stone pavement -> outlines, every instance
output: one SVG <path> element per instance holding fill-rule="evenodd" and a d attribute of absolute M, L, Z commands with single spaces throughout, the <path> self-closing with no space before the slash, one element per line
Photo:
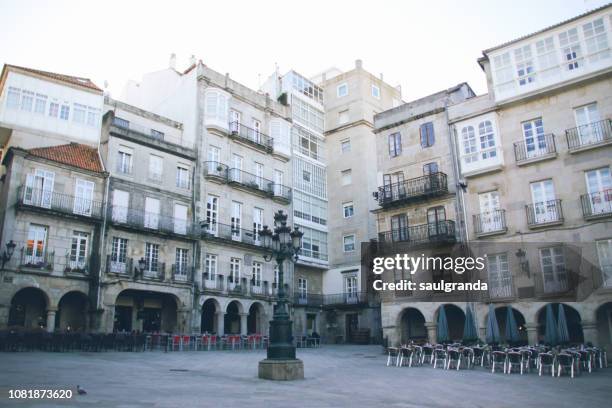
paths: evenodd
<path fill-rule="evenodd" d="M 408 368 L 385 367 L 386 359 L 379 346 L 324 346 L 319 349 L 298 350 L 298 357 L 304 360 L 306 380 L 291 382 L 273 382 L 257 379 L 257 362 L 265 357 L 265 351 L 231 352 L 153 352 L 139 353 L 117 352 L 87 353 L 0 353 L 0 407 L 46 406 L 51 407 L 71 406 L 104 408 L 121 407 L 313 407 L 553 407 L 610 407 L 612 398 L 612 367 L 573 379 L 546 376 L 493 374 L 483 369 L 456 371 L 435 370 L 429 366 Z M 72 388 L 75 394 L 77 383 L 89 393 L 84 396 L 75 395 L 70 401 L 40 401 L 8 400 L 9 388 Z"/>

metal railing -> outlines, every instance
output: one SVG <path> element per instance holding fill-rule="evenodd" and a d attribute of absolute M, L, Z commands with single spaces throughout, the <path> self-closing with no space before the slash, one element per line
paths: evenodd
<path fill-rule="evenodd" d="M 580 148 L 605 142 L 612 141 L 612 120 L 608 119 L 599 121 L 572 128 L 565 131 L 569 150 L 575 150 Z"/>
<path fill-rule="evenodd" d="M 78 259 L 78 256 L 74 256 L 69 253 L 65 255 L 65 266 L 64 270 L 65 272 L 81 274 L 89 274 L 89 261 L 88 257 Z"/>
<path fill-rule="evenodd" d="M 380 243 L 405 242 L 412 244 L 416 244 L 436 242 L 455 242 L 455 222 L 451 220 L 446 220 L 436 223 L 432 223 L 406 227 L 379 233 L 378 238 Z"/>
<path fill-rule="evenodd" d="M 369 296 L 367 292 L 346 292 L 342 293 L 323 295 L 323 305 L 326 306 L 355 305 L 364 304 L 368 303 Z"/>
<path fill-rule="evenodd" d="M 224 276 L 219 274 L 210 276 L 207 272 L 202 272 L 202 290 L 208 290 L 223 291 L 224 287 Z"/>
<path fill-rule="evenodd" d="M 213 161 L 204 161 L 204 176 L 211 177 L 220 178 L 227 181 L 228 173 L 228 166 L 219 162 Z"/>
<path fill-rule="evenodd" d="M 51 271 L 53 270 L 54 263 L 55 251 L 51 251 L 47 248 L 28 243 L 27 243 L 20 249 L 20 257 L 19 266 L 21 267 L 39 269 L 45 269 Z"/>
<path fill-rule="evenodd" d="M 261 241 L 257 233 L 254 229 L 245 229 L 235 226 L 218 223 L 208 223 L 204 222 L 202 225 L 202 239 L 218 239 L 232 241 L 257 246 L 261 246 Z"/>
<path fill-rule="evenodd" d="M 141 125 L 137 123 L 131 122 L 119 117 L 114 117 L 112 122 L 113 130 L 119 133 L 125 134 L 130 133 L 134 133 L 148 139 L 157 140 L 176 145 L 191 148 L 188 142 L 176 137 L 168 135 L 161 131 Z"/>
<path fill-rule="evenodd" d="M 530 143 L 526 141 L 514 142 L 514 153 L 516 162 L 519 163 L 529 160 L 551 155 L 557 153 L 555 139 L 555 135 L 551 133 L 552 134 L 538 135 L 534 136 Z"/>
<path fill-rule="evenodd" d="M 199 227 L 193 225 L 190 220 L 181 219 L 173 217 L 163 216 L 157 213 L 152 213 L 127 207 L 113 206 L 109 206 L 109 217 L 112 223 L 119 225 L 124 225 L 148 231 L 155 231 L 168 234 L 172 234 L 189 237 L 195 237 L 199 235 Z"/>
<path fill-rule="evenodd" d="M 122 275 L 133 276 L 134 271 L 133 268 L 133 258 L 126 257 L 125 259 L 121 260 L 112 261 L 111 255 L 107 255 L 106 260 L 106 273 L 118 274 Z"/>
<path fill-rule="evenodd" d="M 228 171 L 228 182 L 232 183 L 236 183 L 254 190 L 257 190 L 267 194 L 270 192 L 270 186 L 273 182 L 263 177 L 252 174 L 236 168 L 230 168 Z"/>
<path fill-rule="evenodd" d="M 325 253 L 320 252 L 322 251 L 316 251 L 311 249 L 301 248 L 299 256 L 301 257 L 299 258 L 306 257 L 320 260 L 327 261 L 329 256 Z"/>
<path fill-rule="evenodd" d="M 137 274 L 137 277 L 146 280 L 158 280 L 162 281 L 166 279 L 165 268 L 165 262 L 158 262 L 150 265 L 146 265 L 145 270 Z"/>
<path fill-rule="evenodd" d="M 272 151 L 273 147 L 273 139 L 267 135 L 255 129 L 250 128 L 238 122 L 229 122 L 230 135 L 236 136 L 245 141 L 255 146 L 263 148 L 268 151 Z"/>
<path fill-rule="evenodd" d="M 447 174 L 440 172 L 427 175 L 407 180 L 378 187 L 378 191 L 373 194 L 378 201 L 380 206 L 383 207 L 407 201 L 425 198 L 426 197 L 444 194 L 448 193 L 447 180 Z"/>
<path fill-rule="evenodd" d="M 20 186 L 18 192 L 18 204 L 28 206 L 60 212 L 66 214 L 95 218 L 102 218 L 102 213 L 103 203 L 100 201 L 49 191 L 33 188 L 26 186 Z"/>
<path fill-rule="evenodd" d="M 172 280 L 179 282 L 190 282 L 193 280 L 194 272 L 195 268 L 193 266 L 177 263 L 173 263 L 171 268 Z"/>
<path fill-rule="evenodd" d="M 292 190 L 290 187 L 285 186 L 281 184 L 274 183 L 270 183 L 272 184 L 269 184 L 270 190 L 270 192 L 273 198 L 281 199 L 287 201 L 288 203 L 291 199 L 292 195 L 291 196 Z"/>
<path fill-rule="evenodd" d="M 226 281 L 226 288 L 228 293 L 238 294 L 242 295 L 246 295 L 248 290 L 247 279 L 245 278 L 234 279 L 232 276 L 227 276 Z"/>
<path fill-rule="evenodd" d="M 564 220 L 562 211 L 561 200 L 557 199 L 548 201 L 529 204 L 525 206 L 527 218 L 527 222 L 529 226 L 535 226 L 561 222 Z"/>
<path fill-rule="evenodd" d="M 497 232 L 506 231 L 507 228 L 505 214 L 505 210 L 501 209 L 473 215 L 474 231 L 476 235 L 480 235 L 492 233 Z"/>
<path fill-rule="evenodd" d="M 605 190 L 581 195 L 581 204 L 584 218 L 595 217 L 600 217 L 612 215 L 612 189 L 607 189 Z"/>

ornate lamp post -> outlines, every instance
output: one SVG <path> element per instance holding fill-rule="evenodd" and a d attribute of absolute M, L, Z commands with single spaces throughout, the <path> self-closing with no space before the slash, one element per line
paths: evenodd
<path fill-rule="evenodd" d="M 1 258 L 0 258 L 2 265 L 2 269 L 3 269 L 6 263 L 9 262 L 14 252 L 16 245 L 11 239 L 6 245 L 6 249 L 2 254 Z"/>
<path fill-rule="evenodd" d="M 264 379 L 281 380 L 303 379 L 303 361 L 296 359 L 296 350 L 293 344 L 292 327 L 288 309 L 288 299 L 285 293 L 283 264 L 287 259 L 295 263 L 298 259 L 298 255 L 301 248 L 303 233 L 296 227 L 292 230 L 287 224 L 287 215 L 281 210 L 274 215 L 274 231 L 265 226 L 258 232 L 262 241 L 263 247 L 270 252 L 263 257 L 268 262 L 275 260 L 278 266 L 278 300 L 274 310 L 273 318 L 270 322 L 269 341 L 267 352 L 267 358 L 259 362 L 259 377 Z"/>

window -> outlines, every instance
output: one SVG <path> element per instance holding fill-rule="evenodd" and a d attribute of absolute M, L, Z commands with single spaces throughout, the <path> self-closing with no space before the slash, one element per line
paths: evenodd
<path fill-rule="evenodd" d="M 338 124 L 343 125 L 341 124 L 345 124 L 349 122 L 349 111 L 347 108 L 346 110 L 340 111 L 338 114 Z"/>
<path fill-rule="evenodd" d="M 598 257 L 602 275 L 603 285 L 606 287 L 612 287 L 612 239 L 606 239 L 602 240 L 596 241 Z"/>
<path fill-rule="evenodd" d="M 506 91 L 510 89 L 514 86 L 513 79 L 513 71 L 509 52 L 499 55 L 498 55 L 493 58 L 494 76 L 496 85 L 501 92 Z"/>
<path fill-rule="evenodd" d="M 260 244 L 260 239 L 259 232 L 263 227 L 263 216 L 264 210 L 260 208 L 254 207 L 253 210 L 253 234 L 254 240 L 256 244 Z"/>
<path fill-rule="evenodd" d="M 427 163 L 424 165 L 423 166 L 423 174 L 425 175 L 429 175 L 437 173 L 439 171 L 438 166 L 439 165 L 435 162 L 430 162 L 432 163 Z"/>
<path fill-rule="evenodd" d="M 218 171 L 216 169 L 219 164 L 220 160 L 220 148 L 213 146 L 209 146 L 208 150 L 207 159 L 209 163 L 208 164 L 208 172 L 212 174 L 214 174 Z"/>
<path fill-rule="evenodd" d="M 328 260 L 327 251 L 327 233 L 323 232 L 299 225 L 298 224 L 300 230 L 304 233 L 301 253 L 305 257 L 324 260 Z"/>
<path fill-rule="evenodd" d="M 184 204 L 174 203 L 174 210 L 173 227 L 174 233 L 183 235 L 187 234 L 188 216 L 188 206 Z"/>
<path fill-rule="evenodd" d="M 229 282 L 233 283 L 237 283 L 236 284 L 240 282 L 241 273 L 240 268 L 241 270 L 241 259 L 237 258 L 231 258 L 230 263 L 230 267 Z"/>
<path fill-rule="evenodd" d="M 349 169 L 341 171 L 341 175 L 342 185 L 350 185 L 352 182 L 352 174 L 351 169 Z"/>
<path fill-rule="evenodd" d="M 92 216 L 93 203 L 94 183 L 90 181 L 80 179 L 76 179 L 75 186 L 75 196 L 74 201 L 73 212 L 76 214 L 88 216 Z"/>
<path fill-rule="evenodd" d="M 113 237 L 112 244 L 110 262 L 111 260 L 110 268 L 110 272 L 117 273 L 127 273 L 127 246 L 128 240 L 123 238 Z"/>
<path fill-rule="evenodd" d="M 87 114 L 87 125 L 93 127 L 97 127 L 98 123 L 99 113 L 99 109 L 88 107 Z"/>
<path fill-rule="evenodd" d="M 216 235 L 218 231 L 218 215 L 219 201 L 219 197 L 211 195 L 208 195 L 207 199 L 206 210 L 206 225 L 207 233 L 211 234 Z"/>
<path fill-rule="evenodd" d="M 356 296 L 358 291 L 358 279 L 357 275 L 353 274 L 348 274 L 344 276 L 344 293 L 349 296 L 346 297 L 348 298 L 352 298 Z"/>
<path fill-rule="evenodd" d="M 540 262 L 542 270 L 543 280 L 543 286 L 544 292 L 549 293 L 562 292 L 568 289 L 564 253 L 562 247 L 552 247 L 550 248 L 544 248 L 540 249 Z"/>
<path fill-rule="evenodd" d="M 150 136 L 155 139 L 159 140 L 163 140 L 165 135 L 163 132 L 153 129 L 151 129 L 150 132 Z"/>
<path fill-rule="evenodd" d="M 445 263 L 437 260 L 438 259 L 442 260 L 451 255 L 449 254 L 443 254 L 433 257 L 436 259 L 431 266 L 432 279 L 434 283 L 445 282 L 452 282 L 456 280 L 456 274 L 453 270 L 449 268 L 445 268 Z"/>
<path fill-rule="evenodd" d="M 38 114 L 44 114 L 46 111 L 47 96 L 46 95 L 36 94 L 35 106 L 34 107 L 34 112 Z"/>
<path fill-rule="evenodd" d="M 343 97 L 348 95 L 348 85 L 345 83 L 344 83 L 337 86 L 337 97 Z"/>
<path fill-rule="evenodd" d="M 255 142 L 260 143 L 261 141 L 261 123 L 259 120 L 253 119 L 252 120 L 252 125 L 254 133 L 254 138 Z"/>
<path fill-rule="evenodd" d="M 204 279 L 213 281 L 216 280 L 217 270 L 217 255 L 210 254 L 206 254 L 205 258 L 204 269 Z"/>
<path fill-rule="evenodd" d="M 63 104 L 62 103 L 61 108 L 59 118 L 63 120 L 68 120 L 69 116 L 70 109 L 69 105 Z"/>
<path fill-rule="evenodd" d="M 527 45 L 514 50 L 514 54 L 516 65 L 516 69 L 518 80 L 519 85 L 522 86 L 534 82 L 535 80 L 534 68 L 532 59 L 531 46 Z"/>
<path fill-rule="evenodd" d="M 560 212 L 555 197 L 555 191 L 552 179 L 548 179 L 542 181 L 530 183 L 533 203 L 533 218 L 534 223 L 538 224 L 559 221 L 560 219 Z"/>
<path fill-rule="evenodd" d="M 590 214 L 595 215 L 608 214 L 612 213 L 612 179 L 609 166 L 584 172 L 587 186 L 587 203 Z"/>
<path fill-rule="evenodd" d="M 147 243 L 145 245 L 145 275 L 147 272 L 151 273 L 155 273 L 159 271 L 159 244 Z"/>
<path fill-rule="evenodd" d="M 544 77 L 548 77 L 558 72 L 558 64 L 557 53 L 554 42 L 553 37 L 547 37 L 547 38 L 537 41 L 535 45 L 536 49 L 537 59 L 539 67 L 542 72 L 541 73 Z"/>
<path fill-rule="evenodd" d="M 478 218 L 480 223 L 479 227 L 481 232 L 484 233 L 503 230 L 505 227 L 501 212 L 500 211 L 500 200 L 498 191 L 489 191 L 478 195 L 479 199 L 480 213 Z"/>
<path fill-rule="evenodd" d="M 292 113 L 294 122 L 307 127 L 317 133 L 322 134 L 324 130 L 324 113 L 307 103 L 298 98 L 292 98 Z"/>
<path fill-rule="evenodd" d="M 29 227 L 25 253 L 25 265 L 40 266 L 46 264 L 46 243 L 48 232 L 47 226 L 32 224 Z"/>
<path fill-rule="evenodd" d="M 375 99 L 380 99 L 380 89 L 378 86 L 374 85 L 371 86 L 371 91 L 372 97 L 377 98 Z"/>
<path fill-rule="evenodd" d="M 495 136 L 492 125 L 491 121 L 487 121 L 480 122 L 479 127 L 480 148 L 482 157 L 484 159 L 492 158 L 496 156 L 495 143 Z"/>
<path fill-rule="evenodd" d="M 322 225 L 326 225 L 327 209 L 327 203 L 323 200 L 305 193 L 298 191 L 293 191 L 293 199 L 294 217 L 300 218 L 309 221 Z"/>
<path fill-rule="evenodd" d="M 525 146 L 527 158 L 541 156 L 547 152 L 547 145 L 544 133 L 543 122 L 541 118 L 539 118 L 522 123 L 523 134 L 525 141 Z"/>
<path fill-rule="evenodd" d="M 129 124 L 131 123 L 127 120 L 120 117 L 116 117 L 116 115 L 113 119 L 113 125 L 120 127 L 124 129 L 129 129 Z"/>
<path fill-rule="evenodd" d="M 21 89 L 13 87 L 9 87 L 7 96 L 7 100 L 6 105 L 8 109 L 17 109 L 20 105 Z"/>
<path fill-rule="evenodd" d="M 597 103 L 593 103 L 573 109 L 574 111 L 575 119 L 577 127 L 579 140 L 577 141 L 579 145 L 587 145 L 603 141 L 602 128 L 598 122 L 600 121 L 600 115 L 598 109 Z"/>
<path fill-rule="evenodd" d="M 587 52 L 589 55 L 589 61 L 593 62 L 610 57 L 610 52 L 608 44 L 607 35 L 602 17 L 583 25 L 584 40 L 585 40 Z"/>
<path fill-rule="evenodd" d="M 187 189 L 189 189 L 189 171 L 188 169 L 184 167 L 179 166 L 177 167 L 176 180 L 176 186 L 180 188 Z"/>
<path fill-rule="evenodd" d="M 425 148 L 433 146 L 435 139 L 433 123 L 432 122 L 428 122 L 420 125 L 420 135 L 421 147 Z"/>
<path fill-rule="evenodd" d="M 155 155 L 149 155 L 149 179 L 158 182 L 162 182 L 163 164 L 163 158 L 159 156 Z"/>
<path fill-rule="evenodd" d="M 21 106 L 21 110 L 30 112 L 33 110 L 34 92 L 29 91 L 27 90 L 23 90 L 22 93 Z"/>
<path fill-rule="evenodd" d="M 234 153 L 232 156 L 232 164 L 234 171 L 230 170 L 230 176 L 231 180 L 240 183 L 242 182 L 242 172 L 243 160 L 242 156 L 238 155 Z"/>
<path fill-rule="evenodd" d="M 86 120 L 86 106 L 76 103 L 74 103 L 73 106 L 74 107 L 73 111 L 73 115 L 72 119 L 75 123 L 79 123 L 84 124 Z"/>
<path fill-rule="evenodd" d="M 49 116 L 57 118 L 59 113 L 59 104 L 54 102 L 52 102 L 50 103 L 49 112 Z"/>
<path fill-rule="evenodd" d="M 341 144 L 341 153 L 347 153 L 351 151 L 351 146 L 350 139 L 345 139 L 340 142 Z"/>
<path fill-rule="evenodd" d="M 233 132 L 240 132 L 241 118 L 241 113 L 237 111 L 232 109 L 231 111 L 230 109 L 230 130 Z"/>
<path fill-rule="evenodd" d="M 324 141 L 309 131 L 297 125 L 293 127 L 294 146 L 300 153 L 319 161 L 322 158 Z"/>
<path fill-rule="evenodd" d="M 112 213 L 112 218 L 113 222 L 126 223 L 127 219 L 129 210 L 129 192 L 115 189 L 113 190 Z"/>
<path fill-rule="evenodd" d="M 489 296 L 497 298 L 506 298 L 512 296 L 512 276 L 508 264 L 508 258 L 506 253 L 501 254 L 488 254 L 487 257 L 488 279 L 489 285 Z"/>
<path fill-rule="evenodd" d="M 53 172 L 40 169 L 36 169 L 34 173 L 27 175 L 26 184 L 26 189 L 24 195 L 24 203 L 45 208 L 51 208 L 54 188 L 55 173 Z"/>
<path fill-rule="evenodd" d="M 309 171 L 305 170 L 303 170 L 303 180 L 306 182 L 310 182 L 311 180 L 311 173 Z"/>
<path fill-rule="evenodd" d="M 307 300 L 308 286 L 308 282 L 306 278 L 304 278 L 300 277 L 299 279 L 298 277 L 298 295 L 299 299 L 303 301 Z"/>
<path fill-rule="evenodd" d="M 160 204 L 160 200 L 146 196 L 145 202 L 144 227 L 157 230 L 159 226 Z"/>
<path fill-rule="evenodd" d="M 390 157 L 395 157 L 400 155 L 402 151 L 401 133 L 397 132 L 393 133 L 388 136 L 389 152 Z"/>
<path fill-rule="evenodd" d="M 470 125 L 463 127 L 461 131 L 462 155 L 462 159 L 465 164 L 477 163 L 482 160 L 497 158 L 496 137 L 492 121 L 488 120 L 484 120 L 478 124 L 478 133 L 477 135 L 474 126 Z"/>
<path fill-rule="evenodd" d="M 350 252 L 355 251 L 355 235 L 348 235 L 343 237 L 343 251 L 346 252 Z"/>
<path fill-rule="evenodd" d="M 175 274 L 174 278 L 177 279 L 184 280 L 187 278 L 188 270 L 188 249 L 182 248 L 176 248 L 175 255 Z"/>
<path fill-rule="evenodd" d="M 274 276 L 273 285 L 276 286 L 278 285 L 279 279 L 279 269 L 277 264 L 275 264 L 274 267 Z"/>
<path fill-rule="evenodd" d="M 253 163 L 255 178 L 255 182 L 257 186 L 260 190 L 264 190 L 264 165 L 261 163 L 255 162 Z"/>
<path fill-rule="evenodd" d="M 251 282 L 253 286 L 260 287 L 262 284 L 262 272 L 263 266 L 261 262 L 253 262 L 252 265 L 252 277 Z"/>
<path fill-rule="evenodd" d="M 84 232 L 74 231 L 73 234 L 70 253 L 69 262 L 68 268 L 73 269 L 77 269 L 84 270 L 86 267 L 86 261 L 88 246 L 88 234 Z"/>
<path fill-rule="evenodd" d="M 427 211 L 427 215 L 428 233 L 430 238 L 434 238 L 440 236 L 445 236 L 449 234 L 448 227 L 446 220 L 445 207 L 441 206 L 430 208 Z"/>
<path fill-rule="evenodd" d="M 292 85 L 295 90 L 320 103 L 323 103 L 323 90 L 317 86 L 309 80 L 294 72 L 292 72 Z"/>
<path fill-rule="evenodd" d="M 559 34 L 559 40 L 565 67 L 569 71 L 577 69 L 582 65 L 582 54 L 579 42 L 577 28 L 572 28 Z"/>
<path fill-rule="evenodd" d="M 344 218 L 351 218 L 354 214 L 354 206 L 353 202 L 343 203 L 343 214 Z"/>
<path fill-rule="evenodd" d="M 125 174 L 132 174 L 132 150 L 118 150 L 117 167 L 117 172 Z"/>
<path fill-rule="evenodd" d="M 232 233 L 232 239 L 235 240 L 240 241 L 242 232 L 241 227 L 241 222 L 242 204 L 238 202 L 232 201 L 231 225 Z"/>
<path fill-rule="evenodd" d="M 398 214 L 391 217 L 391 223 L 392 241 L 408 241 L 409 239 L 408 219 L 406 214 Z"/>
<path fill-rule="evenodd" d="M 229 95 L 219 89 L 209 88 L 205 92 L 205 122 L 208 124 L 212 124 L 227 129 L 228 119 L 228 105 Z"/>

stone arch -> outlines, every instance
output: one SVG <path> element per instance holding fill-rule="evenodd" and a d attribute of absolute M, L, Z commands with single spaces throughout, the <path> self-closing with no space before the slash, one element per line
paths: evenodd
<path fill-rule="evenodd" d="M 260 334 L 264 333 L 265 324 L 265 309 L 263 305 L 259 302 L 255 301 L 250 305 L 247 320 L 247 333 L 251 334 L 255 333 Z"/>
<path fill-rule="evenodd" d="M 599 305 L 595 311 L 595 316 L 596 318 L 595 323 L 597 331 L 597 345 L 608 350 L 612 350 L 612 300 Z M 607 358 L 611 359 L 612 355 Z"/>
<path fill-rule="evenodd" d="M 89 328 L 89 319 L 90 301 L 88 295 L 78 290 L 72 290 L 63 294 L 58 303 L 58 308 L 55 321 L 55 329 L 64 331 L 87 331 Z"/>
<path fill-rule="evenodd" d="M 520 345 L 524 345 L 528 343 L 527 328 L 527 321 L 523 312 L 511 304 L 513 314 L 516 322 L 520 338 Z M 509 341 L 506 337 L 506 328 L 508 305 L 500 305 L 495 307 L 495 315 L 498 325 L 501 338 L 505 341 Z M 488 308 L 484 314 L 484 327 L 486 327 L 486 323 L 489 317 Z"/>
<path fill-rule="evenodd" d="M 218 318 L 218 313 L 223 310 L 219 301 L 215 298 L 211 298 L 206 299 L 202 304 L 201 311 L 201 332 L 215 333 L 219 333 Z"/>
<path fill-rule="evenodd" d="M 582 343 L 584 340 L 584 334 L 582 328 L 582 317 L 580 313 L 576 308 L 565 303 L 551 303 L 553 308 L 553 314 L 556 322 L 558 315 L 558 309 L 560 304 L 563 304 L 566 317 L 569 335 L 570 339 L 569 340 L 570 343 Z M 546 330 L 546 308 L 547 304 L 543 304 L 536 313 L 536 315 L 538 326 L 538 337 L 539 341 L 543 341 Z"/>
<path fill-rule="evenodd" d="M 234 299 L 229 302 L 226 306 L 225 311 L 224 324 L 225 334 L 240 334 L 241 330 L 241 316 L 244 312 L 244 308 L 243 304 L 239 301 Z"/>
<path fill-rule="evenodd" d="M 463 332 L 465 321 L 465 313 L 463 309 L 458 304 L 452 303 L 446 303 L 440 305 L 436 310 L 433 321 L 437 323 L 440 309 L 444 307 L 446 314 L 448 325 L 449 332 L 449 336 L 452 341 L 461 341 L 463 336 Z"/>
<path fill-rule="evenodd" d="M 398 315 L 398 321 L 397 326 L 399 329 L 399 338 L 401 344 L 406 344 L 412 341 L 417 342 L 426 342 L 428 334 L 425 324 L 426 320 L 424 315 L 417 307 L 406 307 Z"/>
<path fill-rule="evenodd" d="M 50 299 L 47 293 L 38 287 L 31 286 L 27 286 L 16 290 L 11 297 L 11 303 L 9 313 L 8 326 L 17 326 L 31 329 L 36 328 L 44 328 L 47 324 L 47 310 L 51 307 L 50 303 Z"/>
<path fill-rule="evenodd" d="M 180 331 L 179 309 L 182 303 L 177 295 L 172 292 L 144 290 L 133 288 L 129 288 L 121 291 L 117 294 L 114 303 L 115 310 L 114 317 L 113 331 L 170 332 L 175 332 Z"/>

